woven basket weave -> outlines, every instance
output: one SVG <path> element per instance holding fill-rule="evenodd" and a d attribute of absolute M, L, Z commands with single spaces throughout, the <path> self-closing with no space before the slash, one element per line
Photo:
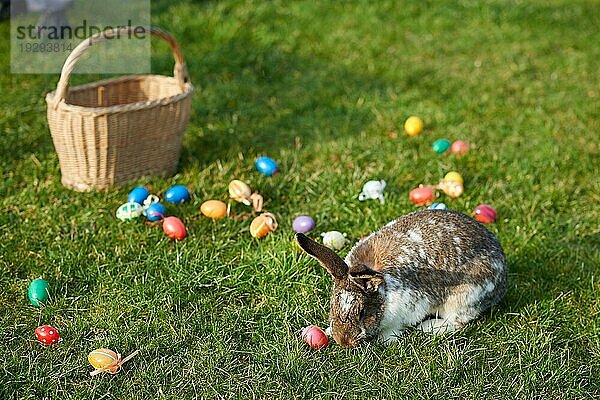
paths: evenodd
<path fill-rule="evenodd" d="M 56 90 L 46 95 L 48 122 L 54 145 L 58 155 L 63 186 L 79 191 L 88 191 L 107 187 L 144 176 L 169 176 L 175 173 L 179 158 L 183 134 L 189 119 L 193 89 L 179 45 L 171 35 L 157 28 L 144 28 L 149 33 L 166 41 L 172 49 L 175 60 L 174 77 L 155 75 L 135 75 L 109 79 L 69 88 L 69 78 L 77 61 L 86 49 L 107 39 L 128 33 L 131 28 L 125 28 L 106 31 L 83 41 L 74 49 L 65 62 Z"/>

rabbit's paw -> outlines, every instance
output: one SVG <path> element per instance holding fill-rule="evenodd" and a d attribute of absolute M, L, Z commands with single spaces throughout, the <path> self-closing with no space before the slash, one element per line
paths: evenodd
<path fill-rule="evenodd" d="M 424 321 L 418 325 L 418 329 L 424 332 L 434 334 L 442 334 L 455 331 L 461 328 L 460 324 L 451 323 L 453 322 L 443 319 L 437 318 L 433 318 Z"/>

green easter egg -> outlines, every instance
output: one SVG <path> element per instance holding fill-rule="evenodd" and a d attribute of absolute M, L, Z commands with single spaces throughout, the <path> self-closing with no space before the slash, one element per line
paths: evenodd
<path fill-rule="evenodd" d="M 44 303 L 48 300 L 49 296 L 49 287 L 48 283 L 44 280 L 40 278 L 35 280 L 30 283 L 28 290 L 28 297 L 31 304 L 37 307 L 41 306 Z"/>
<path fill-rule="evenodd" d="M 435 153 L 440 154 L 445 153 L 443 152 L 447 151 L 451 144 L 447 139 L 438 139 L 440 140 L 436 140 L 432 145 L 432 148 Z"/>

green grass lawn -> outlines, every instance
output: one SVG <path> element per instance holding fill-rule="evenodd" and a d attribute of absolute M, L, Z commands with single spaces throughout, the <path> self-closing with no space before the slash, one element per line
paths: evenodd
<path fill-rule="evenodd" d="M 44 95 L 55 87 L 58 75 L 10 75 L 9 40 L 1 41 L 0 112 L 0 325 L 0 398 L 38 399 L 145 398 L 484 398 L 588 398 L 600 395 L 600 155 L 600 15 L 597 1 L 510 1 L 336 2 L 184 1 L 153 1 L 153 22 L 172 32 L 182 45 L 196 91 L 177 176 L 168 179 L 148 178 L 103 192 L 77 193 L 61 187 L 58 161 L 46 123 Z M 409 331 L 393 346 L 374 344 L 350 350 L 333 344 L 321 351 L 313 351 L 299 340 L 299 331 L 308 324 L 327 325 L 331 280 L 324 269 L 294 248 L 291 222 L 296 215 L 308 213 L 318 221 L 313 237 L 332 229 L 346 232 L 353 242 L 398 216 L 416 210 L 407 193 L 421 183 L 435 183 L 451 169 L 462 173 L 467 191 L 459 199 L 441 198 L 450 208 L 469 214 L 481 202 L 497 208 L 500 219 L 489 227 L 503 245 L 509 262 L 509 290 L 502 304 L 458 333 L 436 337 Z M 113 214 L 132 187 L 142 183 L 161 195 L 175 183 L 188 185 L 194 194 L 190 204 L 168 207 L 168 213 L 183 218 L 190 235 L 182 242 L 170 242 L 159 227 L 142 222 L 120 223 Z M 265 209 L 278 215 L 281 228 L 261 241 L 249 237 L 250 219 L 211 221 L 200 216 L 199 205 L 207 199 L 227 200 L 230 179 L 244 180 L 265 196 Z M 104 346 L 126 355 L 137 349 L 141 351 L 118 375 L 89 377 L 88 352 Z M 467 140 L 476 146 L 465 158 L 434 155 L 430 143 L 441 137 Z M 29 281 L 42 275 L 51 285 L 51 301 L 39 310 L 26 301 Z M 386 179 L 386 204 L 355 199 L 368 179 Z M 60 344 L 46 347 L 35 340 L 33 330 L 40 324 L 55 325 L 63 335 Z M 153 45 L 153 72 L 170 75 L 173 60 L 165 44 Z M 279 161 L 281 173 L 271 179 L 257 174 L 252 161 L 259 155 L 268 155 Z M 421 115 L 426 127 L 422 135 L 408 139 L 401 127 L 409 115 Z M 74 82 L 92 81 L 98 77 L 76 75 Z M 0 32 L 9 38 L 9 23 L 2 22 Z"/>

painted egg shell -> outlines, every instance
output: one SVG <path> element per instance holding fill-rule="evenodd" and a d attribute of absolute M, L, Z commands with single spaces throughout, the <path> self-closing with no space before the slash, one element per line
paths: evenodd
<path fill-rule="evenodd" d="M 451 153 L 452 153 L 458 156 L 461 156 L 468 152 L 470 146 L 467 142 L 459 140 L 454 142 L 453 142 L 450 148 Z"/>
<path fill-rule="evenodd" d="M 446 174 L 444 178 L 445 181 L 457 182 L 464 183 L 462 177 L 458 172 L 452 171 Z"/>
<path fill-rule="evenodd" d="M 158 203 L 160 202 L 160 198 L 158 196 L 151 194 L 149 194 L 143 202 L 144 209 L 145 208 L 146 208 L 152 204 Z"/>
<path fill-rule="evenodd" d="M 28 288 L 28 298 L 30 302 L 33 306 L 39 307 L 48 300 L 49 296 L 49 286 L 47 282 L 43 279 L 39 278 L 32 281 Z"/>
<path fill-rule="evenodd" d="M 447 207 L 444 203 L 440 203 L 436 202 L 432 204 L 428 207 L 428 209 L 435 210 L 446 210 L 447 208 Z"/>
<path fill-rule="evenodd" d="M 166 235 L 172 239 L 181 240 L 185 238 L 187 233 L 185 227 L 183 223 L 178 217 L 171 216 L 164 218 L 162 227 Z"/>
<path fill-rule="evenodd" d="M 315 349 L 319 349 L 323 348 L 327 346 L 329 342 L 328 338 L 326 334 L 320 327 L 314 325 L 310 325 L 303 329 L 301 334 L 302 340 L 306 343 L 311 347 Z"/>
<path fill-rule="evenodd" d="M 256 159 L 255 165 L 258 171 L 263 174 L 267 176 L 272 176 L 278 172 L 278 166 L 276 162 L 272 159 L 268 157 L 260 157 Z"/>
<path fill-rule="evenodd" d="M 200 209 L 203 214 L 208 217 L 214 220 L 222 218 L 227 214 L 227 208 L 226 204 L 221 201 L 217 200 L 209 200 L 202 204 Z"/>
<path fill-rule="evenodd" d="M 250 232 L 252 236 L 256 238 L 260 238 L 265 237 L 268 233 L 277 229 L 277 222 L 273 214 L 268 213 L 264 213 L 255 218 L 252 222 L 250 228 Z"/>
<path fill-rule="evenodd" d="M 148 206 L 145 211 L 146 215 L 146 218 L 150 221 L 157 221 L 165 217 L 166 213 L 166 209 L 164 205 L 160 203 L 153 203 Z"/>
<path fill-rule="evenodd" d="M 476 219 L 480 222 L 488 224 L 495 222 L 497 215 L 496 210 L 492 206 L 483 204 L 476 207 L 474 211 L 474 215 Z"/>
<path fill-rule="evenodd" d="M 54 327 L 47 325 L 43 325 L 35 329 L 35 335 L 38 340 L 42 343 L 47 345 L 54 344 L 58 342 L 60 337 L 59 332 Z"/>
<path fill-rule="evenodd" d="M 141 215 L 143 211 L 143 207 L 139 203 L 133 202 L 128 202 L 123 204 L 118 208 L 116 212 L 116 216 L 119 220 L 124 221 L 130 221 L 137 218 Z"/>
<path fill-rule="evenodd" d="M 322 234 L 323 238 L 323 243 L 325 246 L 335 250 L 341 250 L 345 245 L 347 241 L 345 235 L 338 231 L 330 231 Z"/>
<path fill-rule="evenodd" d="M 433 142 L 432 147 L 433 151 L 438 154 L 441 154 L 447 151 L 450 146 L 450 142 L 446 139 L 440 139 Z"/>
<path fill-rule="evenodd" d="M 109 349 L 101 348 L 88 353 L 88 360 L 92 366 L 96 369 L 108 369 L 114 367 L 116 367 L 119 361 L 119 357 L 117 353 Z"/>
<path fill-rule="evenodd" d="M 462 194 L 464 193 L 464 187 L 462 182 L 458 181 L 448 181 L 444 180 L 440 186 L 440 187 L 444 192 L 444 193 L 453 198 L 457 198 L 458 197 Z"/>
<path fill-rule="evenodd" d="M 238 180 L 232 180 L 229 185 L 229 189 L 230 197 L 234 199 L 239 202 L 242 202 L 247 205 L 250 205 L 251 202 L 248 200 L 251 195 L 251 189 L 245 182 Z"/>
<path fill-rule="evenodd" d="M 294 231 L 298 233 L 305 233 L 311 231 L 315 226 L 315 221 L 310 216 L 306 215 L 302 215 L 295 218 L 292 226 Z"/>
<path fill-rule="evenodd" d="M 404 125 L 405 132 L 410 136 L 415 136 L 422 132 L 423 128 L 423 122 L 420 118 L 415 116 L 410 116 L 406 121 Z"/>
<path fill-rule="evenodd" d="M 189 191 L 186 186 L 180 185 L 176 185 L 167 190 L 165 194 L 166 201 L 173 203 L 182 203 L 190 199 L 190 195 Z"/>
<path fill-rule="evenodd" d="M 145 200 L 149 195 L 150 194 L 148 190 L 144 187 L 140 186 L 135 188 L 129 193 L 128 198 L 128 202 L 134 202 L 139 204 L 143 204 Z"/>
<path fill-rule="evenodd" d="M 421 188 L 416 188 L 412 190 L 409 194 L 409 198 L 411 202 L 412 202 L 416 205 L 424 205 L 429 204 L 434 200 L 435 194 L 431 188 L 423 187 L 419 187 Z"/>

